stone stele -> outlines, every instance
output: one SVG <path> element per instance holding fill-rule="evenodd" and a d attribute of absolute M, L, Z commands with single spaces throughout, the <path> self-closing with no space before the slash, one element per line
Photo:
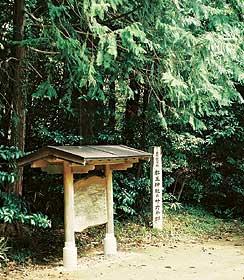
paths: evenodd
<path fill-rule="evenodd" d="M 93 226 L 104 224 L 108 222 L 107 216 L 106 193 L 106 179 L 101 177 L 93 176 L 88 178 L 77 181 L 74 185 L 74 196 L 75 228 L 75 232 L 80 232 L 86 228 Z"/>

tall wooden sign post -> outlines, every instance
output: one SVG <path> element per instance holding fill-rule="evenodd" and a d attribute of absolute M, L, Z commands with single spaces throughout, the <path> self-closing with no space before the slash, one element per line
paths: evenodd
<path fill-rule="evenodd" d="M 162 209 L 162 205 L 163 201 L 162 200 L 162 158 L 161 147 L 157 147 L 156 146 L 152 147 L 150 152 L 154 155 L 151 161 L 151 189 L 152 209 L 153 219 L 152 224 L 153 228 L 158 229 L 162 229 L 163 219 Z"/>

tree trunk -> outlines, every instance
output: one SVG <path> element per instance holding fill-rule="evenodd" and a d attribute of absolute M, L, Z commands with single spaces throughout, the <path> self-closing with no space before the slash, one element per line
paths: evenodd
<path fill-rule="evenodd" d="M 10 92 L 6 92 L 8 93 L 4 96 L 4 99 L 6 99 L 6 105 L 5 103 L 6 108 L 3 114 L 3 116 L 4 122 L 3 120 L 2 125 L 3 135 L 5 136 L 1 137 L 1 139 L 0 144 L 5 146 L 9 146 L 9 133 L 11 126 L 11 111 L 12 111 L 11 107 L 12 99 L 11 101 L 11 96 L 12 95 L 8 94 Z M 6 76 L 6 80 L 8 79 Z M 9 88 L 9 85 L 8 86 Z"/>
<path fill-rule="evenodd" d="M 135 142 L 137 142 L 135 135 L 137 133 L 136 126 L 138 126 L 138 117 L 139 105 L 140 95 L 135 93 L 134 99 L 131 99 L 127 100 L 126 105 L 125 115 L 124 134 L 125 144 L 134 146 Z"/>
<path fill-rule="evenodd" d="M 111 91 L 109 96 L 109 100 L 108 104 L 110 115 L 109 114 L 108 127 L 113 131 L 115 131 L 116 122 L 115 115 L 116 107 L 115 90 L 115 82 L 113 82 L 113 84 L 111 86 Z"/>
<path fill-rule="evenodd" d="M 143 93 L 143 100 L 142 109 L 142 113 L 140 117 L 141 121 L 141 126 L 142 130 L 140 148 L 144 150 L 148 149 L 147 142 L 147 122 L 146 113 L 148 105 L 148 91 L 145 89 Z M 142 175 L 143 169 L 142 171 L 143 162 L 141 161 L 139 161 L 137 171 L 137 178 L 140 178 Z"/>
<path fill-rule="evenodd" d="M 24 72 L 23 68 L 25 53 L 25 48 L 19 45 L 20 44 L 15 44 L 12 49 L 12 55 L 15 59 L 13 63 L 13 80 L 11 93 L 12 99 L 13 113 L 12 117 L 11 138 L 11 144 L 17 147 L 22 151 L 24 151 L 25 143 L 25 135 L 26 115 L 25 111 L 26 95 L 23 88 L 23 82 Z M 24 31 L 25 19 L 24 12 L 25 0 L 15 0 L 13 4 L 13 39 L 15 42 L 24 40 Z M 18 173 L 19 175 L 18 180 L 15 182 L 13 191 L 20 196 L 22 193 L 22 185 L 23 169 L 21 168 Z"/>

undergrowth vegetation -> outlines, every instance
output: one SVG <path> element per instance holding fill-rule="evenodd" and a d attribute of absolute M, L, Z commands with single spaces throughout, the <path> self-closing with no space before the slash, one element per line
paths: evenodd
<path fill-rule="evenodd" d="M 139 224 L 134 222 L 118 223 L 116 229 L 117 236 L 123 246 L 127 248 L 131 248 L 131 246 L 141 246 L 165 244 L 171 244 L 180 241 L 199 241 L 213 239 L 221 239 L 230 238 L 233 236 L 242 238 L 244 227 L 244 223 L 240 220 L 229 220 L 219 219 L 202 208 L 190 207 L 183 207 L 176 211 L 171 209 L 165 211 L 164 216 L 164 225 L 162 231 L 156 230 L 151 228 L 146 224 Z"/>

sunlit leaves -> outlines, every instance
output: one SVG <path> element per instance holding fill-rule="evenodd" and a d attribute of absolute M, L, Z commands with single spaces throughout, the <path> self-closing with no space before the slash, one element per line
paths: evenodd
<path fill-rule="evenodd" d="M 46 215 L 45 215 L 38 213 L 33 214 L 29 214 L 25 203 L 24 202 L 21 198 L 14 195 L 15 194 L 10 194 L 3 192 L 0 191 L 0 196 L 2 203 L 3 201 L 3 205 L 4 206 L 0 207 L 0 221 L 3 222 L 8 223 L 19 222 L 30 225 L 43 228 L 47 228 L 51 227 L 51 222 Z"/>
<path fill-rule="evenodd" d="M 16 179 L 16 175 L 15 173 L 11 173 L 0 171 L 0 185 L 2 185 L 4 183 L 10 183 L 10 184 L 14 183 L 15 179 Z"/>
<path fill-rule="evenodd" d="M 17 148 L 13 146 L 9 147 L 6 147 L 2 145 L 0 147 L 0 160 L 2 159 L 6 161 L 11 161 L 15 160 L 19 158 L 23 155 L 23 152 L 21 151 Z"/>
<path fill-rule="evenodd" d="M 41 99 L 46 98 L 50 100 L 57 97 L 57 93 L 55 89 L 52 84 L 51 85 L 48 81 L 44 81 L 46 82 L 41 83 L 38 87 L 36 91 L 31 95 L 35 98 L 39 98 Z"/>
<path fill-rule="evenodd" d="M 243 83 L 243 24 L 239 19 L 239 12 L 242 8 L 241 2 L 235 0 L 226 2 L 166 0 L 154 1 L 149 4 L 148 1 L 102 0 L 92 0 L 76 1 L 71 0 L 61 3 L 48 1 L 47 12 L 42 14 L 44 24 L 40 30 L 39 38 L 35 38 L 35 47 L 42 49 L 53 52 L 54 56 L 47 54 L 49 58 L 45 66 L 47 74 L 39 84 L 32 97 L 50 99 L 60 97 L 60 105 L 66 104 L 70 112 L 73 105 L 63 101 L 76 102 L 72 97 L 75 90 L 81 94 L 78 98 L 107 101 L 115 80 L 116 92 L 114 96 L 123 94 L 128 101 L 134 94 L 130 84 L 137 80 L 137 92 L 150 92 L 150 98 L 155 97 L 159 102 L 158 106 L 159 112 L 164 111 L 164 117 L 167 124 L 167 119 L 177 115 L 177 121 L 189 122 L 192 127 L 205 127 L 199 122 L 202 116 L 212 114 L 221 106 L 225 106 L 234 101 L 241 100 L 240 96 L 235 89 L 235 82 Z M 33 38 L 27 38 L 30 46 L 33 42 Z M 65 90 L 61 87 L 59 80 L 65 84 Z"/>
<path fill-rule="evenodd" d="M 117 50 L 117 43 L 115 34 L 111 33 L 107 38 L 108 47 L 107 48 L 107 53 L 111 55 L 111 57 L 112 55 L 115 60 L 116 58 L 118 53 Z"/>

